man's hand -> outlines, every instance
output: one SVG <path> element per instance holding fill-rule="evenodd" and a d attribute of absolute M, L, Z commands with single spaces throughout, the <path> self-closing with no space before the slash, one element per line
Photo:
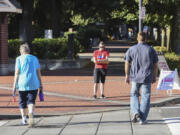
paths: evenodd
<path fill-rule="evenodd" d="M 125 80 L 125 82 L 129 84 L 130 82 L 129 75 L 126 75 Z"/>

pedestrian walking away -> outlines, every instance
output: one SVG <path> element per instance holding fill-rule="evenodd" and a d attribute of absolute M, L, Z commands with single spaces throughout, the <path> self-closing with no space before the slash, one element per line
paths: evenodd
<path fill-rule="evenodd" d="M 108 66 L 109 62 L 108 59 L 109 55 L 109 51 L 105 50 L 105 46 L 104 42 L 100 42 L 99 45 L 99 49 L 95 51 L 94 50 L 93 59 L 94 64 L 95 62 L 94 75 L 94 94 L 93 96 L 96 100 L 97 96 L 97 92 L 99 81 L 100 83 L 100 89 L 101 93 L 99 94 L 101 94 L 100 98 L 105 98 L 104 91 L 104 87 L 107 71 Z"/>
<path fill-rule="evenodd" d="M 13 88 L 13 95 L 14 99 L 16 95 L 16 90 L 20 91 L 19 92 L 19 106 L 22 118 L 22 125 L 26 125 L 27 123 L 26 110 L 28 106 L 29 125 L 31 127 L 33 126 L 34 122 L 33 116 L 34 114 L 35 101 L 37 96 L 38 90 L 39 88 L 39 92 L 43 93 L 42 86 L 41 78 L 40 65 L 38 59 L 34 56 L 30 54 L 29 55 L 30 51 L 29 46 L 26 44 L 24 44 L 20 46 L 20 56 L 16 58 L 15 71 L 14 83 Z"/>
<path fill-rule="evenodd" d="M 130 101 L 130 106 L 132 118 L 132 122 L 137 122 L 138 120 L 140 124 L 144 124 L 147 123 L 147 118 L 150 108 L 151 87 L 151 83 L 157 82 L 156 81 L 156 80 L 158 69 L 157 67 L 158 59 L 156 51 L 152 47 L 145 43 L 145 40 L 146 36 L 144 32 L 139 32 L 137 38 L 138 44 L 133 46 L 129 48 L 125 55 L 125 82 L 128 83 L 131 81 L 132 88 L 131 86 Z M 140 87 L 141 89 L 141 101 L 139 101 L 140 91 Z"/>

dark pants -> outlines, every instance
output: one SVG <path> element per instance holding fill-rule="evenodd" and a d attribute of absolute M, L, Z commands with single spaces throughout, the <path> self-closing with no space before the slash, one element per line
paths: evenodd
<path fill-rule="evenodd" d="M 29 91 L 19 91 L 19 108 L 25 109 L 26 107 L 27 109 L 27 104 L 35 104 L 35 102 L 37 95 L 38 90 L 31 90 Z"/>
<path fill-rule="evenodd" d="M 95 68 L 94 71 L 94 83 L 99 83 L 100 80 L 102 82 L 100 83 L 105 83 L 106 76 L 107 72 L 107 69 Z"/>

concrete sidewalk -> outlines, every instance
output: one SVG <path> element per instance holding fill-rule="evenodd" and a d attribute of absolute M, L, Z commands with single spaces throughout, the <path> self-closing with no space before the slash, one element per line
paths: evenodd
<path fill-rule="evenodd" d="M 169 135 L 171 134 L 169 130 L 167 125 L 164 122 L 161 116 L 159 108 L 153 108 L 150 112 L 148 119 L 148 124 L 144 125 L 140 125 L 139 123 L 135 123 L 135 124 L 131 122 L 131 118 L 128 110 L 114 111 L 97 113 L 93 113 L 77 115 L 69 115 L 49 117 L 41 117 L 35 118 L 35 126 L 32 128 L 28 128 L 28 126 L 21 126 L 20 124 L 21 120 L 20 119 L 16 120 L 12 120 L 0 122 L 1 126 L 0 127 L 0 133 L 3 135 Z"/>

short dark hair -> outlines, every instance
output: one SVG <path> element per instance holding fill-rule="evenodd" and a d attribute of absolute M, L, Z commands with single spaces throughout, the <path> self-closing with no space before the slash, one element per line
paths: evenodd
<path fill-rule="evenodd" d="M 101 44 L 105 46 L 105 43 L 102 41 L 100 41 L 99 44 L 100 46 Z"/>
<path fill-rule="evenodd" d="M 139 32 L 138 35 L 138 39 L 141 41 L 145 41 L 146 39 L 146 33 L 142 32 Z"/>

